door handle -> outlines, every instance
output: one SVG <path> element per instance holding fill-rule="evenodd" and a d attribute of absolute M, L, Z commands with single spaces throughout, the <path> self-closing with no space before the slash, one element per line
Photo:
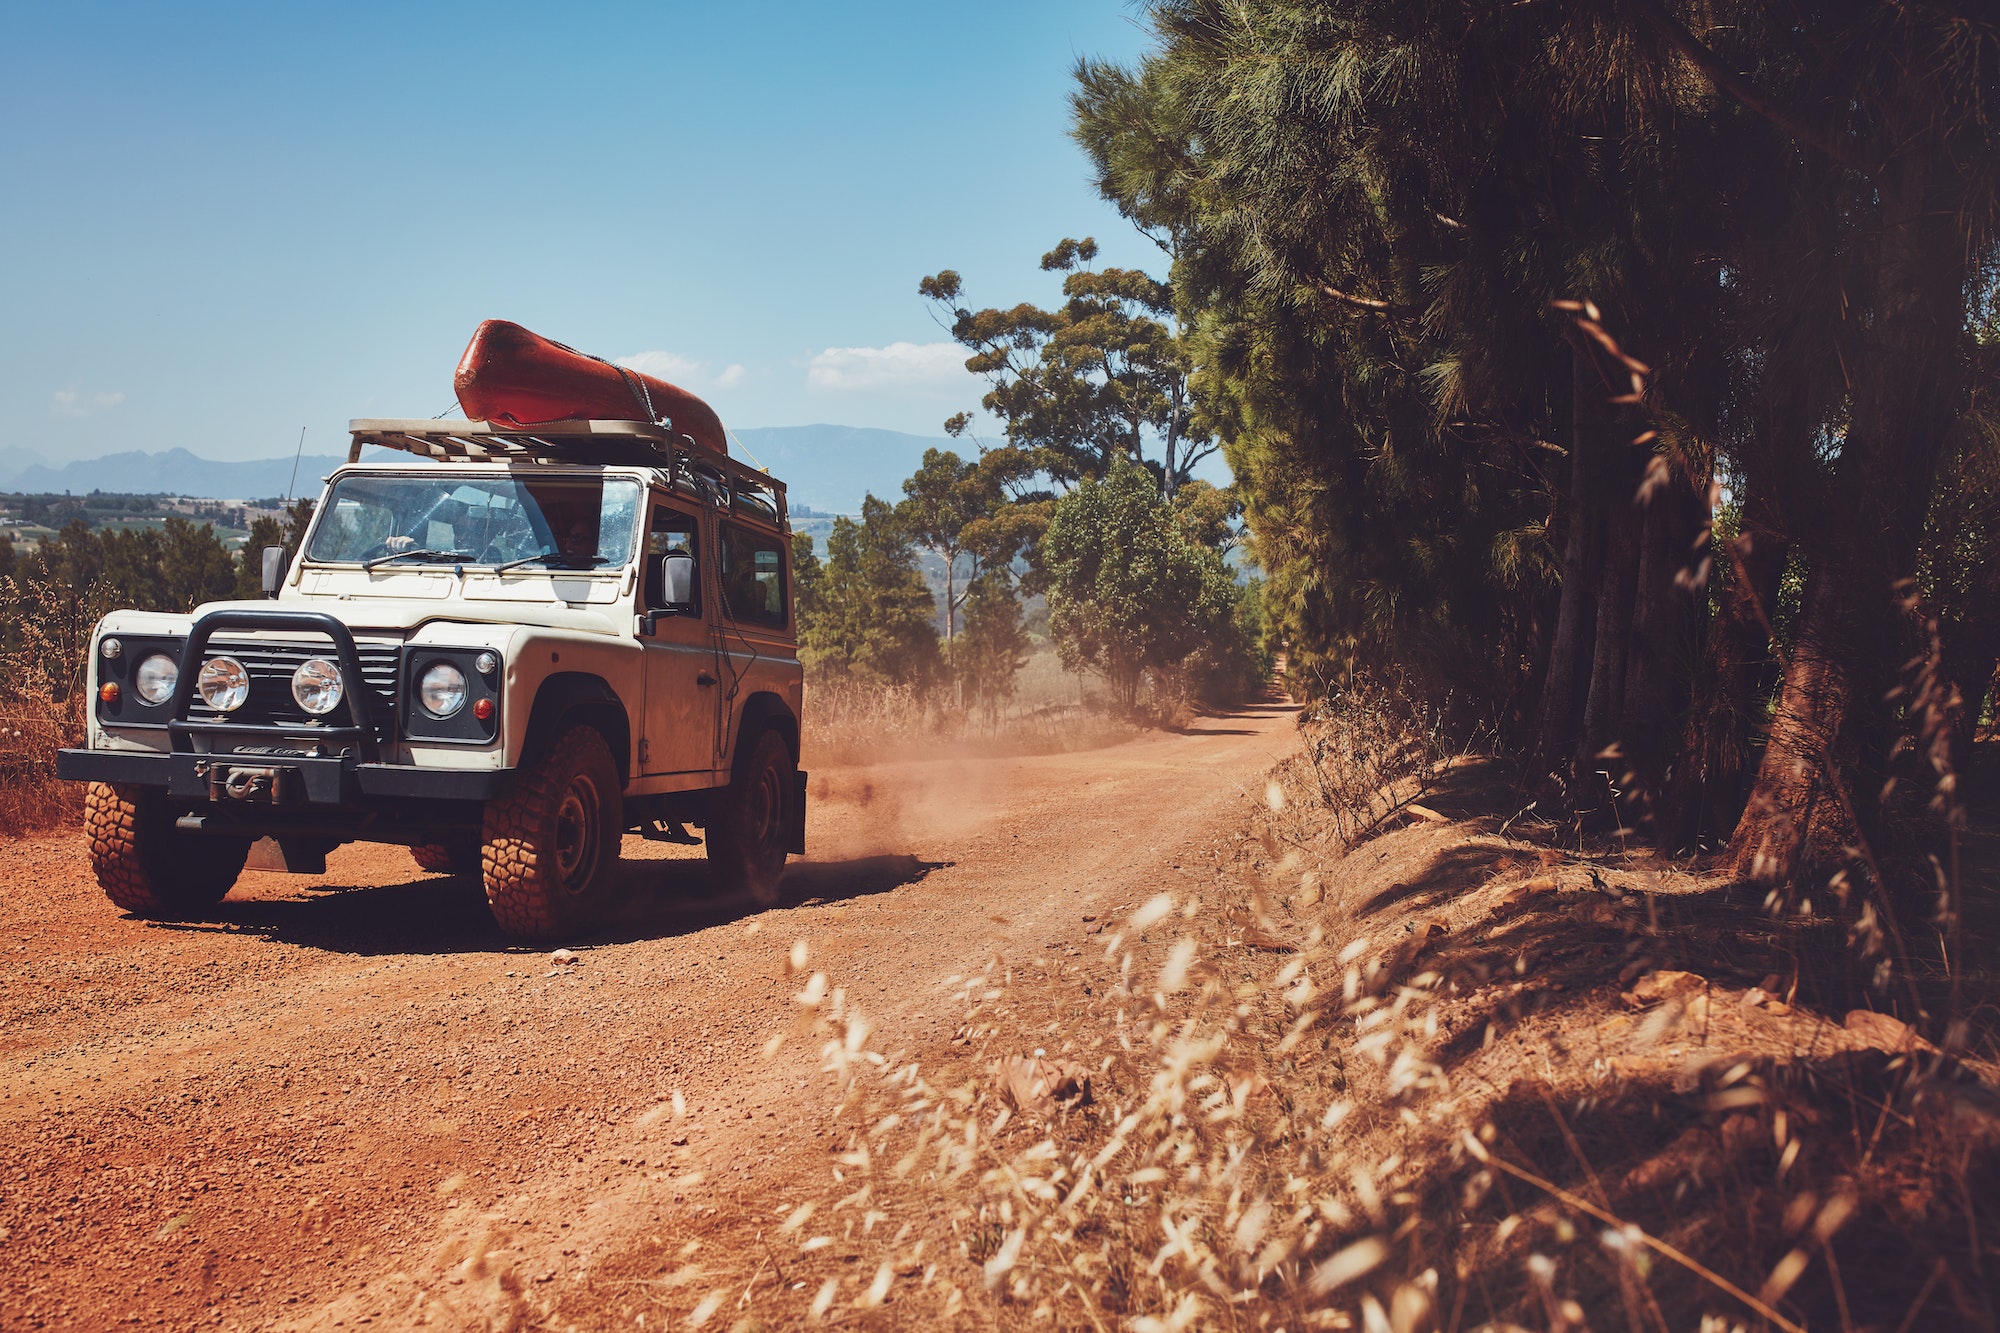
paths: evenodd
<path fill-rule="evenodd" d="M 705 670 L 698 673 L 695 679 L 696 685 L 704 687 L 711 687 L 717 684 L 717 678 Z"/>

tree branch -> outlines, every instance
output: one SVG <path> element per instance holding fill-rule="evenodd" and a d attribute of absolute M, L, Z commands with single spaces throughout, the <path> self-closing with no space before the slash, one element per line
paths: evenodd
<path fill-rule="evenodd" d="M 1395 311 L 1398 307 L 1389 302 L 1353 295 L 1322 282 L 1318 286 L 1318 290 L 1331 297 L 1363 309 L 1386 313 Z"/>
<path fill-rule="evenodd" d="M 1659 34 L 1706 78 L 1714 89 L 1786 133 L 1796 141 L 1851 169 L 1868 170 L 1868 164 L 1845 142 L 1820 133 L 1777 104 L 1745 78 L 1732 70 L 1711 50 L 1655 0 L 1631 0 L 1635 8 Z"/>

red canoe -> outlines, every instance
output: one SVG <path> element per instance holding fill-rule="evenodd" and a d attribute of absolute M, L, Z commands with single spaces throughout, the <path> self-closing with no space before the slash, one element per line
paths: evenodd
<path fill-rule="evenodd" d="M 676 432 L 690 436 L 699 447 L 727 455 L 726 433 L 716 412 L 699 397 L 668 382 L 585 355 L 507 321 L 487 320 L 478 327 L 453 376 L 456 396 L 469 418 L 514 426 L 527 426 L 562 420 L 671 420 Z"/>

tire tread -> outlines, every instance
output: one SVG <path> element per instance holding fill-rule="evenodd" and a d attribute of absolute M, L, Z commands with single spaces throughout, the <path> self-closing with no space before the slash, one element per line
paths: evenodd
<path fill-rule="evenodd" d="M 248 853 L 248 840 L 211 839 L 206 846 L 187 836 L 176 836 L 163 811 L 152 808 L 164 796 L 147 789 L 91 781 L 85 792 L 84 817 L 92 871 L 111 903 L 139 917 L 170 919 L 211 908 L 222 900 L 240 874 Z"/>
<path fill-rule="evenodd" d="M 605 799 L 615 804 L 619 798 L 615 766 L 602 736 L 593 728 L 578 726 L 566 731 L 539 761 L 522 768 L 509 795 L 486 806 L 480 850 L 480 867 L 491 913 L 505 934 L 524 939 L 549 940 L 576 924 L 555 878 L 554 864 L 543 867 L 537 846 L 540 833 L 552 824 L 571 772 L 584 765 L 599 766 L 611 779 L 602 789 Z M 606 850 L 607 862 L 616 862 L 616 838 Z M 608 876 L 609 863 L 598 873 Z M 611 820 L 621 831 L 622 819 Z"/>

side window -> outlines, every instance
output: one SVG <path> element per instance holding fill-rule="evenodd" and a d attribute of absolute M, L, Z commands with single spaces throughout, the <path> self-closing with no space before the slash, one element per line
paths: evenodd
<path fill-rule="evenodd" d="M 645 586 L 647 605 L 653 609 L 665 606 L 665 591 L 661 584 L 658 557 L 673 552 L 685 552 L 699 560 L 696 519 L 677 510 L 656 505 L 648 533 L 645 566 Z M 700 607 L 700 580 L 697 576 L 694 588 L 697 615 Z"/>
<path fill-rule="evenodd" d="M 726 608 L 731 618 L 742 623 L 781 629 L 787 624 L 784 553 L 779 539 L 731 524 L 724 524 L 721 546 L 721 580 Z"/>

